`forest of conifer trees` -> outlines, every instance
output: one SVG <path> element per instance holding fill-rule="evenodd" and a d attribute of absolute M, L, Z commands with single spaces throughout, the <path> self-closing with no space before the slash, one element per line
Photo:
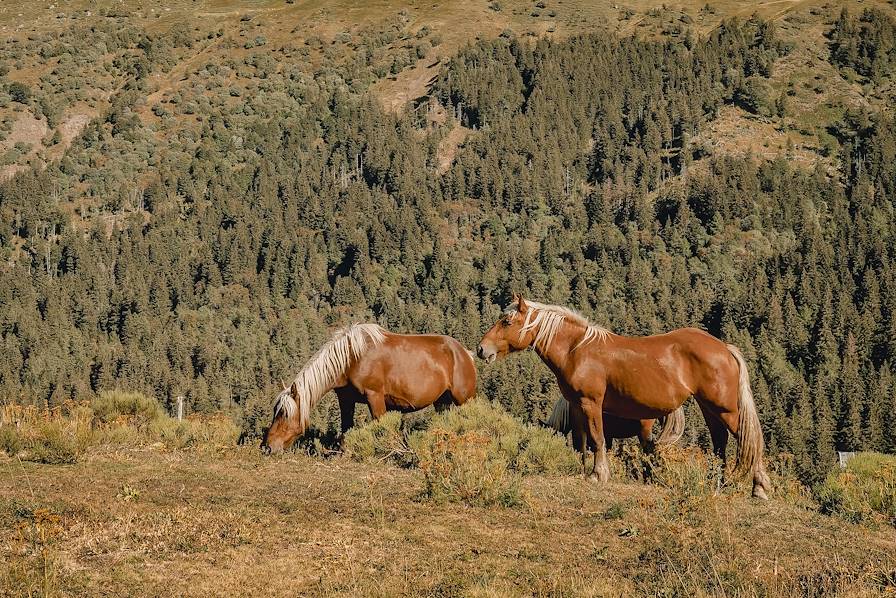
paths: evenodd
<path fill-rule="evenodd" d="M 684 43 L 612 37 L 603 33 L 532 42 L 509 34 L 466 47 L 443 68 L 430 93 L 472 133 L 445 173 L 438 170 L 438 148 L 446 129 L 385 111 L 359 81 L 357 63 L 335 60 L 324 68 L 268 69 L 261 57 L 238 67 L 266 73 L 253 96 L 195 107 L 202 113 L 199 130 L 153 146 L 134 106 L 141 85 L 139 60 L 154 61 L 153 44 L 124 39 L 146 55 L 131 55 L 133 78 L 106 113 L 89 124 L 57 163 L 21 172 L 0 186 L 0 344 L 0 388 L 5 399 L 42 406 L 85 398 L 110 387 L 142 391 L 169 405 L 183 394 L 191 411 L 232 410 L 254 434 L 267 422 L 278 379 L 290 377 L 336 325 L 371 319 L 394 331 L 446 333 L 472 348 L 516 290 L 541 301 L 570 306 L 617 333 L 637 335 L 696 325 L 742 348 L 749 362 L 770 453 L 788 452 L 804 481 L 817 481 L 840 450 L 896 451 L 896 394 L 892 362 L 896 351 L 896 119 L 892 112 L 849 111 L 835 129 L 838 171 L 799 167 L 786 161 L 715 154 L 693 141 L 724 106 L 774 110 L 763 84 L 790 48 L 777 38 L 773 23 L 728 21 L 704 38 L 689 35 Z M 831 29 L 831 64 L 872 80 L 891 76 L 895 62 L 893 20 L 871 10 L 857 17 L 844 13 Z M 558 393 L 552 375 L 533 355 L 481 369 L 481 393 L 529 421 L 543 417 Z M 59 191 L 80 185 L 107 199 L 111 216 L 74 209 L 58 200 Z M 137 172 L 151 172 L 151 183 L 131 198 L 123 182 Z M 707 443 L 707 432 L 695 408 L 686 431 L 691 441 Z M 100 179 L 115 167 L 123 188 L 104 186 Z M 320 425 L 334 422 L 334 405 L 326 404 Z M 37 103 L 41 100 L 18 93 L 13 101 Z M 22 90 L 0 77 L 10 96 Z"/>

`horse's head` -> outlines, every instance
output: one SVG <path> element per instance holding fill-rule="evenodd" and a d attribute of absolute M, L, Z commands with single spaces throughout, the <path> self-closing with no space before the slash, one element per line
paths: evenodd
<path fill-rule="evenodd" d="M 483 337 L 477 351 L 477 355 L 488 363 L 495 361 L 499 357 L 503 358 L 509 353 L 523 350 L 529 347 L 535 339 L 536 333 L 532 330 L 522 331 L 527 319 L 527 315 L 530 308 L 522 297 L 515 294 L 513 303 L 509 309 L 505 311 L 499 319 Z"/>
<path fill-rule="evenodd" d="M 303 420 L 299 411 L 300 400 L 297 386 L 294 381 L 290 388 L 286 388 L 279 394 L 275 403 L 272 423 L 265 432 L 261 445 L 261 450 L 268 454 L 279 453 L 291 447 L 297 437 L 304 432 Z"/>

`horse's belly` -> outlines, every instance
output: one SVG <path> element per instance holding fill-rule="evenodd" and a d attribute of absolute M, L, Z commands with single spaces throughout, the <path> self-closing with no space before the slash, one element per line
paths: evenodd
<path fill-rule="evenodd" d="M 623 392 L 608 388 L 605 394 L 603 405 L 603 410 L 612 415 L 628 419 L 655 419 L 668 414 L 680 407 L 689 396 L 687 389 L 666 388 L 662 390 L 646 393 L 634 392 L 630 389 Z"/>
<path fill-rule="evenodd" d="M 388 381 L 385 390 L 385 400 L 388 408 L 405 411 L 412 411 L 424 408 L 436 402 L 447 389 L 447 383 L 438 372 L 428 372 L 428 373 L 406 378 L 394 378 Z"/>
<path fill-rule="evenodd" d="M 410 398 L 400 396 L 386 395 L 385 397 L 386 409 L 404 412 L 413 412 L 432 404 L 438 398 L 430 400 L 423 399 L 422 401 L 420 397 Z"/>

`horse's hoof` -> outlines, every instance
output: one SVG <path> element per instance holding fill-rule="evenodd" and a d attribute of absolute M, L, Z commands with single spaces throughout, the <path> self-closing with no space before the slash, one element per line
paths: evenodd
<path fill-rule="evenodd" d="M 602 481 L 597 474 L 593 473 L 586 477 L 588 481 L 596 484 L 600 484 L 603 482 Z"/>
<path fill-rule="evenodd" d="M 753 487 L 752 497 L 762 500 L 768 500 L 767 494 L 765 490 L 762 486 L 757 485 Z"/>

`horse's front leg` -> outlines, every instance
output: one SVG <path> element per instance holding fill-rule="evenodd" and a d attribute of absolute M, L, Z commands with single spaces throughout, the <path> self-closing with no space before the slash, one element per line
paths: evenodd
<path fill-rule="evenodd" d="M 576 399 L 569 402 L 569 420 L 572 436 L 573 448 L 581 454 L 582 474 L 588 476 L 587 465 L 587 451 L 588 447 L 587 436 L 587 426 L 586 419 L 579 401 Z"/>
<path fill-rule="evenodd" d="M 385 414 L 387 410 L 385 400 L 385 396 L 382 391 L 366 390 L 365 395 L 372 418 L 379 419 Z"/>
<path fill-rule="evenodd" d="M 356 396 L 347 388 L 339 388 L 335 389 L 340 410 L 340 434 L 338 440 L 338 444 L 342 446 L 345 435 L 352 426 L 354 422 L 354 418 L 356 402 Z"/>
<path fill-rule="evenodd" d="M 598 399 L 583 396 L 581 403 L 587 422 L 589 434 L 594 446 L 594 454 L 592 470 L 590 473 L 589 478 L 595 481 L 604 482 L 608 481 L 610 476 L 603 426 L 602 396 Z"/>

